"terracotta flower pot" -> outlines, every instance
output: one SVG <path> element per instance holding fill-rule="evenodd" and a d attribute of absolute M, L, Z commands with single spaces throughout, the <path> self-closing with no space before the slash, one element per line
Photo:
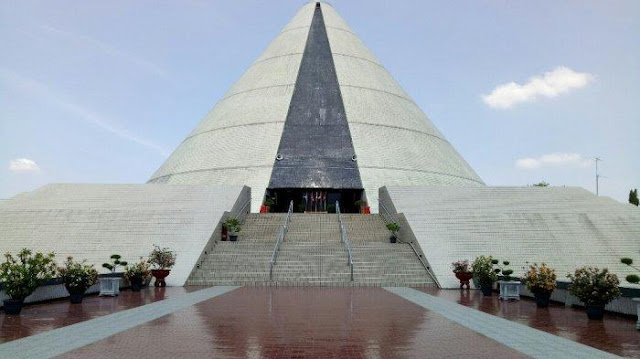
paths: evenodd
<path fill-rule="evenodd" d="M 460 288 L 463 288 L 465 284 L 469 289 L 470 287 L 470 281 L 473 277 L 473 274 L 470 272 L 454 272 L 456 277 L 460 282 Z"/>
<path fill-rule="evenodd" d="M 170 274 L 170 270 L 166 269 L 153 269 L 155 270 L 151 270 L 152 275 L 156 278 L 154 285 L 156 287 L 165 287 L 166 285 L 165 278 Z"/>

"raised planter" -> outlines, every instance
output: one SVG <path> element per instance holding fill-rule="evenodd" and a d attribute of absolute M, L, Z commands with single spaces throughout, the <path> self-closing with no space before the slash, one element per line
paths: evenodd
<path fill-rule="evenodd" d="M 637 309 L 637 313 L 638 319 L 636 323 L 636 329 L 639 330 L 640 330 L 640 298 L 634 298 L 632 299 L 635 303 L 636 301 Z"/>
<path fill-rule="evenodd" d="M 506 300 L 520 300 L 520 291 L 521 281 L 498 281 L 500 290 L 499 299 Z"/>
<path fill-rule="evenodd" d="M 99 280 L 100 287 L 100 291 L 99 296 L 115 296 L 119 295 L 120 277 L 100 277 Z"/>
<path fill-rule="evenodd" d="M 165 278 L 170 274 L 170 270 L 166 269 L 155 269 L 151 270 L 152 275 L 156 278 L 154 285 L 156 287 L 165 287 L 166 285 Z"/>
<path fill-rule="evenodd" d="M 460 286 L 461 290 L 466 284 L 468 290 L 470 287 L 470 281 L 473 277 L 473 273 L 469 272 L 454 272 L 456 277 L 460 282 Z"/>

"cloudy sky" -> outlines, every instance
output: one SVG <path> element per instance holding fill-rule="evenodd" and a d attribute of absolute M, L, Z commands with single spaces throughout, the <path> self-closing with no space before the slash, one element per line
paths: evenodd
<path fill-rule="evenodd" d="M 595 192 L 593 157 L 601 157 L 601 194 L 626 202 L 629 189 L 640 185 L 640 1 L 508 1 L 504 0 L 442 1 L 375 1 L 333 0 L 332 4 L 488 185 L 527 185 L 544 180 L 554 185 L 580 186 Z M 142 183 L 147 179 L 287 23 L 304 1 L 41 1 L 0 1 L 0 199 L 53 182 Z"/>

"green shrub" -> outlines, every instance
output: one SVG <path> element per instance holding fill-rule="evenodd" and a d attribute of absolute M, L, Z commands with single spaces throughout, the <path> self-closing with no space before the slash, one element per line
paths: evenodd
<path fill-rule="evenodd" d="M 3 283 L 4 289 L 7 295 L 14 300 L 23 300 L 35 291 L 35 289 L 52 279 L 56 273 L 56 269 L 55 256 L 53 252 L 46 254 L 38 252 L 34 255 L 31 250 L 24 248 L 17 254 L 17 258 L 8 253 L 5 254 L 5 261 L 0 266 L 0 279 Z"/>
<path fill-rule="evenodd" d="M 596 267 L 587 266 L 576 269 L 574 273 L 566 276 L 571 279 L 571 283 L 569 287 L 569 292 L 578 298 L 586 305 L 605 305 L 621 295 L 619 288 L 619 281 L 616 275 L 609 272 L 607 268 L 600 270 Z"/>
<path fill-rule="evenodd" d="M 93 265 L 86 264 L 86 260 L 79 262 L 73 261 L 73 257 L 69 256 L 63 266 L 58 268 L 58 272 L 66 287 L 73 289 L 87 289 L 96 283 L 98 279 L 98 273 Z"/>

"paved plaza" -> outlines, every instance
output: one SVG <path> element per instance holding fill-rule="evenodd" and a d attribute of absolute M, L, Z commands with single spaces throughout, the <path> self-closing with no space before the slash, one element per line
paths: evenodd
<path fill-rule="evenodd" d="M 618 356 L 640 357 L 640 333 L 634 329 L 634 318 L 608 314 L 604 321 L 588 321 L 583 311 L 553 304 L 549 309 L 537 309 L 533 301 L 501 302 L 495 297 L 484 299 L 478 291 L 397 288 L 240 287 L 147 288 L 140 293 L 125 291 L 117 298 L 87 297 L 82 305 L 72 305 L 63 300 L 28 306 L 20 316 L 0 315 L 0 358 L 39 358 L 50 357 L 81 358 L 182 357 L 257 358 L 324 357 L 357 358 L 450 358 L 470 357 L 487 358 L 554 357 L 601 358 Z"/>

